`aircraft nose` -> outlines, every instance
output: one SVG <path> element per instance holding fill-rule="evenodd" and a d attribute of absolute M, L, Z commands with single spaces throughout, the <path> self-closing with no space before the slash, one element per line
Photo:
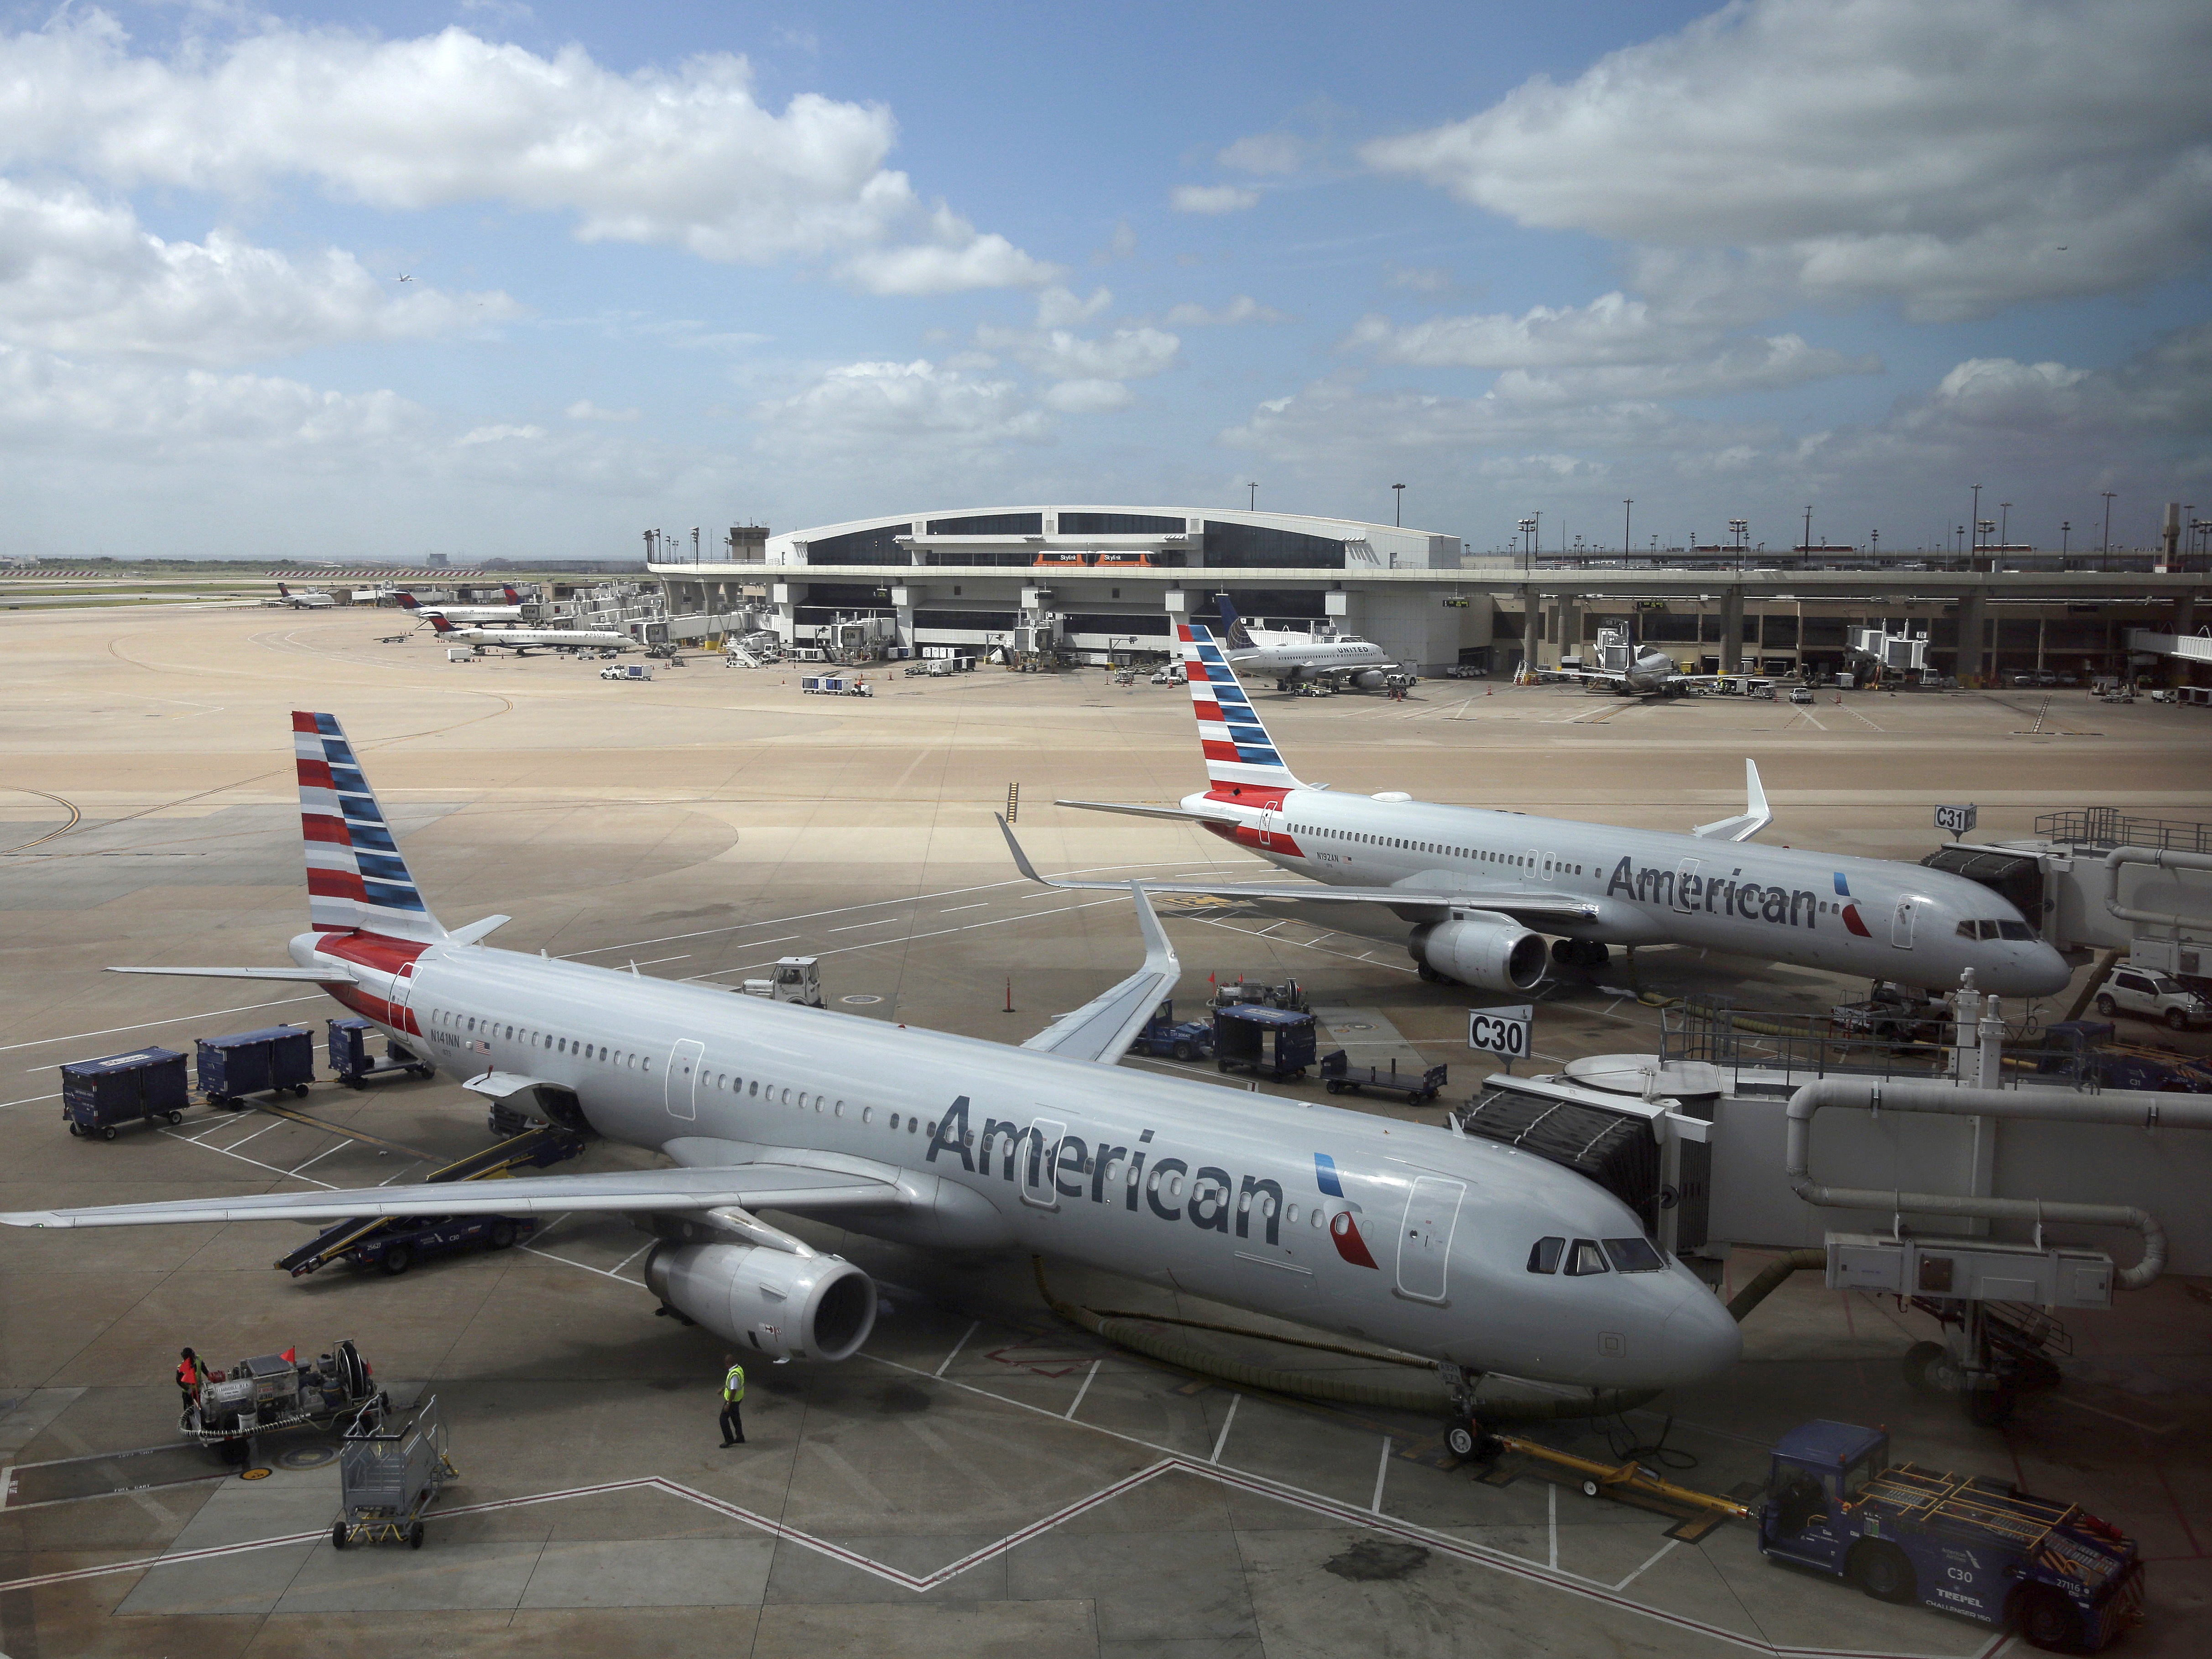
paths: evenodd
<path fill-rule="evenodd" d="M 1741 1358 L 1743 1345 L 1741 1328 L 1717 1298 L 1700 1284 L 1668 1317 L 1662 1328 L 1662 1343 L 1668 1359 L 1672 1382 L 1699 1381 L 1729 1369 Z"/>
<path fill-rule="evenodd" d="M 2004 961 L 1984 979 L 1984 988 L 2007 995 L 2027 997 L 2052 996 L 2065 989 L 2072 977 L 2072 969 L 2054 946 L 2040 942 L 2031 945 L 2016 945 L 2005 953 Z"/>

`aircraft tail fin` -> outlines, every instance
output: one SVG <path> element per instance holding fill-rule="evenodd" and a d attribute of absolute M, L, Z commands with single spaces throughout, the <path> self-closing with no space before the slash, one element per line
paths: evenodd
<path fill-rule="evenodd" d="M 1223 626 L 1223 639 L 1231 648 L 1253 649 L 1254 642 L 1243 622 L 1237 614 L 1229 594 L 1224 592 L 1215 595 Z"/>
<path fill-rule="evenodd" d="M 1288 769 L 1211 629 L 1200 623 L 1179 623 L 1177 628 L 1212 797 L 1256 805 L 1276 801 L 1288 790 L 1306 787 Z"/>
<path fill-rule="evenodd" d="M 435 634 L 441 635 L 449 634 L 454 631 L 452 624 L 443 614 L 437 612 L 429 612 L 428 617 Z"/>
<path fill-rule="evenodd" d="M 506 603 L 511 605 L 520 605 L 522 600 L 518 592 L 511 586 L 503 586 L 502 592 Z"/>
<path fill-rule="evenodd" d="M 277 585 L 281 597 L 288 599 L 291 596 L 288 585 L 281 581 Z"/>
<path fill-rule="evenodd" d="M 410 591 L 400 590 L 397 595 L 397 603 L 402 608 L 411 612 L 419 611 L 419 603 Z"/>
<path fill-rule="evenodd" d="M 428 909 L 389 829 L 386 818 L 335 715 L 295 710 L 292 716 L 312 929 L 319 933 L 358 931 L 426 943 L 444 939 L 446 932 Z"/>

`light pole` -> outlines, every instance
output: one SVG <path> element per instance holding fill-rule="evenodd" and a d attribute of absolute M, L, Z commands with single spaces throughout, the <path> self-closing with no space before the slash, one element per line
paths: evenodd
<path fill-rule="evenodd" d="M 1624 557 L 1628 556 L 1632 545 L 1630 528 L 1633 498 L 1624 498 L 1624 528 L 1622 550 Z"/>
<path fill-rule="evenodd" d="M 1982 486 L 1978 483 L 1972 486 L 1973 498 L 1973 507 L 1969 523 L 1975 526 L 1973 549 L 1974 554 L 1978 555 L 1980 539 L 1978 510 L 1978 495 Z M 1970 568 L 1978 568 L 1978 559 L 1970 562 Z"/>
<path fill-rule="evenodd" d="M 1391 487 L 1394 492 L 1394 526 L 1402 527 L 1402 492 L 1406 487 L 1404 483 L 1394 483 Z"/>
<path fill-rule="evenodd" d="M 2117 492 L 2100 492 L 2105 502 L 2103 530 L 2100 548 L 2100 559 L 2105 568 L 2109 568 L 2110 542 L 2110 525 L 2111 504 Z"/>
<path fill-rule="evenodd" d="M 1808 504 L 1805 510 L 1803 543 L 1800 554 L 1803 556 L 1809 556 L 1811 548 L 1810 525 L 1813 510 L 1812 505 Z"/>
<path fill-rule="evenodd" d="M 1740 568 L 1743 549 L 1747 538 L 1748 520 L 1744 518 L 1728 520 L 1729 532 L 1735 544 Z"/>
<path fill-rule="evenodd" d="M 1248 498 L 1248 510 L 1255 510 L 1256 505 L 1256 482 L 1248 483 L 1248 489 L 1250 493 Z"/>
<path fill-rule="evenodd" d="M 1878 567 L 1879 541 L 1879 530 L 1870 530 L 1871 553 Z"/>
<path fill-rule="evenodd" d="M 2070 520 L 2063 520 L 2062 524 L 2062 568 L 2068 555 L 2070 538 Z"/>
<path fill-rule="evenodd" d="M 2008 545 L 2008 512 L 2010 502 L 2001 502 L 2001 517 L 1998 528 L 1997 546 L 2001 551 Z"/>

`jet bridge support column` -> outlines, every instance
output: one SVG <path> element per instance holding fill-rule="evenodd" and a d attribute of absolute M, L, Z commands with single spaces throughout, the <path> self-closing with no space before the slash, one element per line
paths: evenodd
<path fill-rule="evenodd" d="M 1978 586 L 1962 596 L 1957 609 L 1958 639 L 1954 674 L 1962 684 L 1983 674 L 1984 664 L 1984 641 L 1985 594 Z"/>
<path fill-rule="evenodd" d="M 1744 593 L 1741 585 L 1730 585 L 1723 593 L 1721 617 L 1720 665 L 1722 673 L 1735 673 L 1741 671 L 1742 665 L 1742 641 L 1744 614 Z"/>
<path fill-rule="evenodd" d="M 1542 628 L 1539 595 L 1532 586 L 1520 590 L 1523 609 L 1523 667 L 1532 670 L 1538 665 Z"/>
<path fill-rule="evenodd" d="M 1559 653 L 1563 659 L 1570 655 L 1579 657 L 1581 653 L 1582 617 L 1577 596 L 1562 594 L 1558 601 Z"/>

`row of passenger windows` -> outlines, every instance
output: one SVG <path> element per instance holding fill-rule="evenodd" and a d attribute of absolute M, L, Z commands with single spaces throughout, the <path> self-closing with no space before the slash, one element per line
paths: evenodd
<path fill-rule="evenodd" d="M 1533 867 L 1536 860 L 1529 854 L 1505 854 L 1401 838 L 1382 836 L 1324 827 L 1289 825 L 1291 833 L 1317 839 L 1330 839 L 1493 863 L 1517 868 Z M 1562 874 L 1580 875 L 1585 872 L 1583 865 L 1560 863 L 1554 867 Z"/>
<path fill-rule="evenodd" d="M 1636 1273 L 1663 1270 L 1665 1260 L 1649 1241 L 1640 1237 L 1598 1240 L 1549 1237 L 1539 1239 L 1532 1248 L 1527 1266 L 1531 1273 L 1552 1274 L 1563 1270 L 1570 1277 L 1598 1274 L 1612 1271 Z"/>
<path fill-rule="evenodd" d="M 652 1057 L 634 1051 L 611 1050 L 606 1047 L 495 1021 L 483 1017 L 465 1016 L 456 1012 L 436 1012 L 432 1014 L 433 1025 L 442 1025 L 460 1034 L 509 1042 L 647 1073 L 653 1071 Z"/>

